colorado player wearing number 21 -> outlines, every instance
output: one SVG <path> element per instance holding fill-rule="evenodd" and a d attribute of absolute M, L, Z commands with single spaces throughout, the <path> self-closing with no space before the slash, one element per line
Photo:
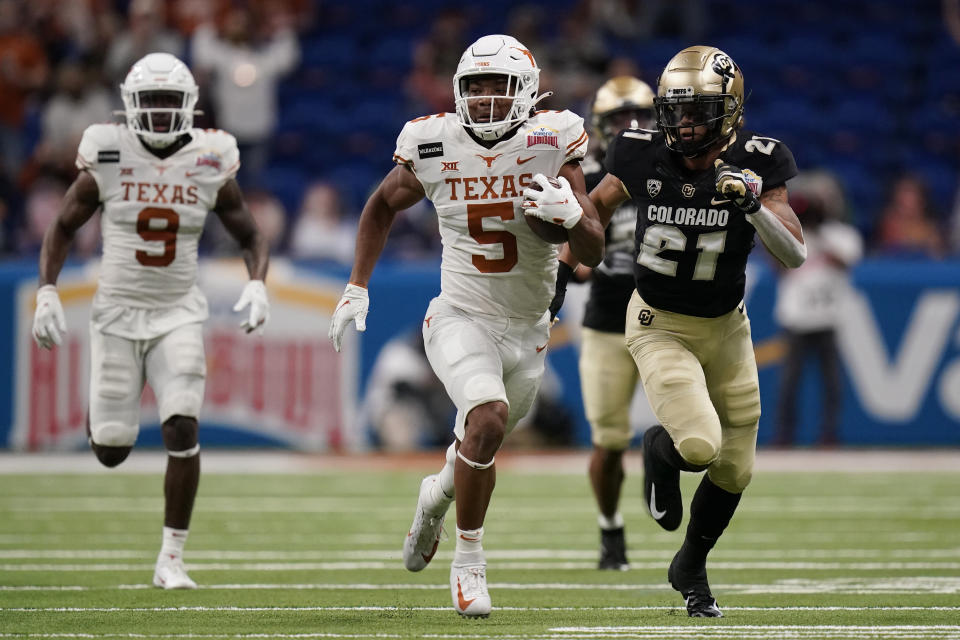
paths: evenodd
<path fill-rule="evenodd" d="M 242 325 L 248 332 L 263 328 L 270 313 L 264 282 L 268 261 L 268 246 L 246 207 L 234 176 L 240 164 L 235 138 L 223 131 L 192 128 L 198 90 L 192 74 L 180 60 L 166 53 L 151 53 L 135 63 L 121 86 L 126 124 L 96 124 L 85 129 L 76 158 L 80 173 L 67 192 L 59 214 L 45 234 L 40 255 L 40 285 L 32 334 L 41 348 L 59 346 L 67 326 L 55 284 L 77 230 L 102 207 L 103 254 L 90 325 L 91 372 L 89 394 L 88 435 L 90 445 L 102 465 L 113 468 L 126 458 L 138 437 L 140 400 L 144 382 L 149 383 L 157 398 L 164 444 L 168 455 L 164 486 L 165 504 L 162 543 L 153 578 L 154 585 L 168 589 L 197 587 L 185 570 L 182 556 L 199 479 L 198 415 L 203 398 L 206 368 L 201 324 L 208 316 L 207 301 L 197 285 L 198 243 L 208 211 L 214 211 L 239 244 L 250 277 L 234 310 L 250 309 Z"/>
<path fill-rule="evenodd" d="M 707 470 L 693 498 L 684 542 L 668 568 L 668 581 L 683 595 L 689 616 L 718 617 L 722 614 L 708 586 L 705 558 L 730 521 L 752 474 L 760 409 L 759 388 L 748 317 L 743 300 L 747 257 L 757 235 L 770 253 L 787 267 L 798 267 L 807 256 L 798 219 L 788 203 L 786 182 L 798 172 L 792 154 L 782 142 L 742 130 L 744 83 L 740 69 L 727 54 L 713 47 L 695 46 L 677 53 L 660 76 L 654 104 L 659 131 L 625 130 L 609 146 L 605 163 L 608 174 L 590 194 L 604 224 L 620 204 L 630 198 L 637 205 L 635 289 L 627 309 L 625 340 L 637 366 L 648 399 L 660 424 L 645 431 L 643 441 L 645 501 L 652 517 L 666 530 L 678 529 L 683 515 L 678 472 Z"/>
<path fill-rule="evenodd" d="M 397 164 L 365 204 L 359 223 L 355 261 L 349 282 L 332 318 L 329 335 L 339 351 L 343 332 L 352 319 L 363 332 L 369 303 L 366 287 L 397 211 L 408 208 L 426 196 L 436 207 L 443 246 L 440 295 L 429 304 L 422 327 L 427 358 L 457 407 L 454 439 L 440 473 L 426 477 L 421 484 L 414 519 L 402 548 L 406 569 L 419 572 L 430 562 L 437 548 L 446 511 L 456 495 L 456 547 L 450 573 L 451 598 L 456 611 L 466 617 L 487 617 L 491 610 L 482 540 L 484 519 L 495 484 L 494 457 L 505 436 L 531 407 L 542 377 L 549 333 L 549 311 L 557 269 L 557 243 L 566 240 L 577 259 L 593 267 L 603 256 L 603 233 L 586 192 L 580 164 L 588 145 L 581 117 L 567 111 L 533 111 L 538 100 L 539 70 L 531 53 L 511 36 L 491 35 L 478 39 L 463 54 L 453 80 L 457 113 L 422 117 L 408 122 L 399 135 L 394 159 Z"/>

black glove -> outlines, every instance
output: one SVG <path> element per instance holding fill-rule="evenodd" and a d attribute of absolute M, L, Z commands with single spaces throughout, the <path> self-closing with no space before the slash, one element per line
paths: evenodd
<path fill-rule="evenodd" d="M 558 271 L 554 297 L 549 305 L 550 317 L 551 323 L 556 317 L 564 302 L 567 284 L 575 271 L 570 266 L 562 261 L 559 261 Z"/>
<path fill-rule="evenodd" d="M 716 189 L 719 194 L 729 199 L 746 214 L 752 214 L 759 210 L 761 206 L 759 199 L 748 186 L 740 168 L 717 159 L 715 163 L 716 177 Z"/>

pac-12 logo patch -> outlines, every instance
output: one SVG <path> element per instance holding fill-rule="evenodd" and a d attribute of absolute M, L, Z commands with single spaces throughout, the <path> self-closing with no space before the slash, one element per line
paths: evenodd
<path fill-rule="evenodd" d="M 646 186 L 647 190 L 650 197 L 656 197 L 660 193 L 662 186 L 662 181 L 655 179 L 647 179 Z"/>

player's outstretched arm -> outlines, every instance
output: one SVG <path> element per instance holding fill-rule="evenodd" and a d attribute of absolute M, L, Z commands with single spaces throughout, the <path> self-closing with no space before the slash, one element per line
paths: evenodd
<path fill-rule="evenodd" d="M 233 310 L 237 312 L 249 308 L 248 317 L 241 323 L 241 327 L 248 333 L 258 329 L 261 334 L 269 319 L 269 302 L 264 282 L 268 267 L 269 257 L 269 245 L 246 206 L 241 190 L 235 179 L 230 179 L 219 190 L 214 210 L 230 234 L 238 243 L 250 278 Z"/>
<path fill-rule="evenodd" d="M 788 203 L 786 187 L 782 185 L 765 191 L 758 198 L 748 186 L 740 168 L 724 162 L 718 158 L 715 162 L 716 188 L 718 193 L 730 199 L 743 213 L 746 220 L 755 228 L 758 235 L 769 252 L 788 268 L 796 268 L 804 262 L 806 253 L 800 222 Z"/>
<path fill-rule="evenodd" d="M 87 171 L 82 171 L 66 193 L 58 216 L 46 231 L 42 243 L 39 262 L 39 287 L 36 298 L 36 308 L 32 330 L 33 337 L 41 348 L 50 349 L 61 343 L 66 330 L 66 319 L 55 285 L 77 230 L 90 219 L 100 205 L 99 190 L 95 180 Z"/>
<path fill-rule="evenodd" d="M 560 170 L 558 177 L 566 178 L 583 211 L 582 216 L 577 224 L 568 230 L 568 243 L 570 250 L 579 262 L 591 267 L 598 265 L 602 261 L 604 253 L 604 229 L 598 217 L 598 213 L 586 191 L 585 179 L 579 163 L 574 162 L 565 164 Z"/>
<path fill-rule="evenodd" d="M 349 281 L 335 309 L 328 332 L 328 337 L 332 340 L 335 350 L 339 352 L 343 334 L 352 319 L 358 331 L 364 331 L 369 302 L 367 287 L 374 267 L 382 251 L 397 212 L 409 208 L 425 197 L 424 189 L 409 167 L 398 165 L 391 170 L 367 201 L 359 219 L 354 262 Z"/>
<path fill-rule="evenodd" d="M 229 233 L 238 243 L 251 280 L 264 281 L 267 273 L 269 260 L 269 246 L 267 240 L 260 231 L 244 200 L 242 192 L 236 180 L 231 178 L 220 189 L 213 209 Z"/>
<path fill-rule="evenodd" d="M 588 198 L 593 205 L 597 213 L 597 217 L 602 230 L 606 229 L 615 211 L 629 196 L 619 179 L 608 173 L 590 193 Z M 551 313 L 551 320 L 555 319 L 564 302 L 565 294 L 568 282 L 574 275 L 580 262 L 568 244 L 564 244 L 560 250 L 558 273 L 554 297 L 549 308 Z"/>
<path fill-rule="evenodd" d="M 76 233 L 96 212 L 100 204 L 99 188 L 94 178 L 86 171 L 81 171 L 66 193 L 57 217 L 46 231 L 41 246 L 39 262 L 39 282 L 41 286 L 55 284 L 69 251 Z"/>

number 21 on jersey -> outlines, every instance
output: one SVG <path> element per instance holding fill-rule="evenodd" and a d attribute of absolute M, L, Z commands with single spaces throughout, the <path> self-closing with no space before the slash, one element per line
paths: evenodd
<path fill-rule="evenodd" d="M 676 278 L 679 262 L 661 257 L 659 253 L 669 250 L 684 252 L 688 241 L 687 235 L 680 229 L 670 225 L 656 224 L 647 228 L 644 233 L 642 246 L 637 259 L 638 263 L 660 274 Z M 692 280 L 710 281 L 714 279 L 719 255 L 724 251 L 727 231 L 719 231 L 708 233 L 698 234 L 696 244 L 699 254 L 693 271 Z"/>

